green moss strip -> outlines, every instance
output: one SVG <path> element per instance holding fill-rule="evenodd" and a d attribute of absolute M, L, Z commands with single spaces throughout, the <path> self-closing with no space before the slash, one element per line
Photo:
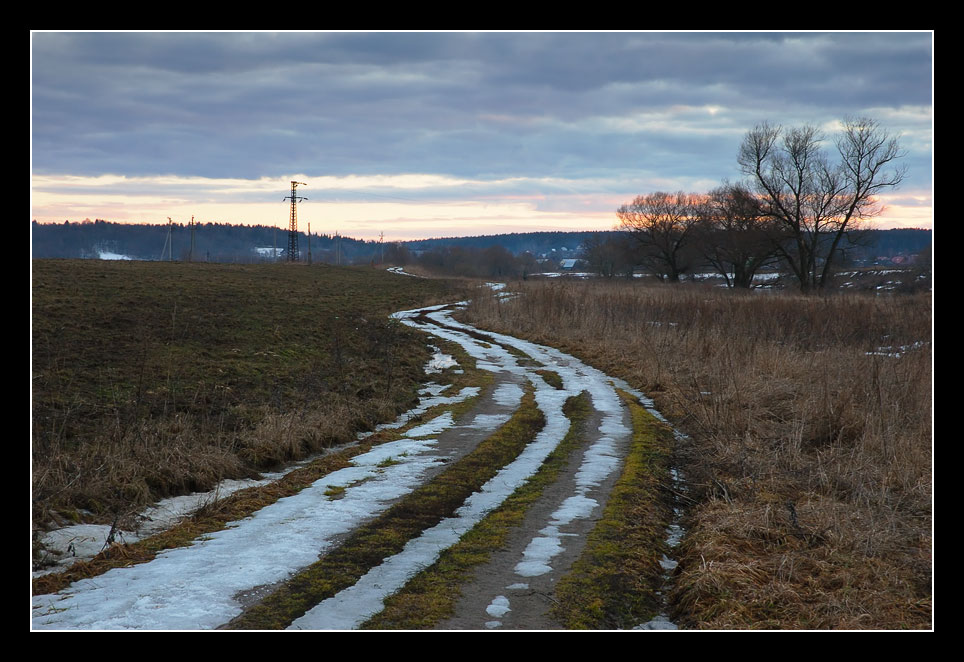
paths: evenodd
<path fill-rule="evenodd" d="M 535 370 L 536 373 L 540 375 L 547 384 L 558 390 L 562 390 L 564 388 L 564 384 L 562 378 L 557 372 L 546 369 Z"/>
<path fill-rule="evenodd" d="M 565 413 L 572 423 L 569 432 L 536 473 L 501 505 L 472 529 L 455 545 L 443 552 L 434 564 L 417 575 L 401 590 L 386 600 L 384 610 L 362 625 L 362 629 L 428 629 L 454 614 L 462 586 L 469 580 L 474 569 L 489 560 L 493 551 L 503 548 L 512 529 L 520 525 L 528 509 L 555 480 L 566 465 L 571 452 L 585 441 L 583 424 L 591 410 L 589 395 L 585 393 L 568 400 L 564 408 Z"/>
<path fill-rule="evenodd" d="M 320 602 L 350 586 L 384 559 L 400 552 L 408 541 L 452 514 L 474 492 L 519 454 L 545 424 L 544 416 L 536 406 L 533 394 L 530 388 L 524 396 L 520 407 L 509 421 L 467 455 L 428 483 L 416 489 L 372 521 L 356 530 L 343 544 L 295 576 L 274 593 L 230 623 L 229 629 L 282 629 Z"/>
<path fill-rule="evenodd" d="M 620 391 L 621 396 L 630 408 L 633 424 L 633 438 L 622 475 L 611 493 L 602 518 L 588 537 L 586 548 L 571 570 L 557 585 L 554 606 L 549 613 L 566 629 L 623 629 L 649 620 L 659 612 L 658 588 L 663 571 L 659 563 L 665 550 L 665 530 L 672 512 L 661 496 L 660 484 L 668 481 L 669 456 L 673 439 L 672 430 L 654 417 L 630 394 Z"/>

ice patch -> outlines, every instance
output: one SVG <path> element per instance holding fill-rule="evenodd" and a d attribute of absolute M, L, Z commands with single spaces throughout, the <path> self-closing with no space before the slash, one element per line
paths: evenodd
<path fill-rule="evenodd" d="M 665 555 L 663 555 L 659 563 L 660 563 L 661 568 L 667 571 L 672 571 L 678 566 L 678 562 L 674 560 L 670 559 Z"/>
<path fill-rule="evenodd" d="M 672 524 L 667 527 L 667 537 L 666 541 L 669 547 L 676 547 L 681 543 L 684 531 L 681 526 L 677 524 Z"/>
<path fill-rule="evenodd" d="M 294 464 L 283 472 L 264 473 L 260 479 L 224 480 L 212 491 L 179 496 L 165 499 L 148 508 L 138 515 L 136 530 L 118 529 L 114 531 L 115 542 L 131 544 L 171 528 L 181 520 L 205 505 L 226 497 L 239 490 L 264 485 L 280 478 L 303 463 Z M 78 561 L 91 559 L 103 550 L 112 529 L 111 525 L 89 524 L 79 524 L 60 528 L 44 533 L 40 540 L 44 547 L 52 553 L 56 565 L 34 572 L 34 577 L 60 571 Z"/>
<path fill-rule="evenodd" d="M 500 618 L 502 617 L 511 610 L 509 600 L 504 596 L 501 595 L 496 597 L 486 609 L 486 613 L 490 616 L 496 618 Z"/>
<path fill-rule="evenodd" d="M 493 400 L 498 404 L 504 406 L 517 406 L 521 400 L 524 393 L 522 388 L 517 384 L 510 382 L 506 382 L 497 387 L 493 394 Z"/>
<path fill-rule="evenodd" d="M 405 438 L 396 441 L 383 443 L 374 447 L 368 452 L 356 456 L 351 460 L 352 464 L 361 467 L 368 467 L 381 465 L 389 460 L 408 457 L 425 452 L 437 444 L 436 440 L 417 440 Z"/>
<path fill-rule="evenodd" d="M 421 400 L 418 406 L 401 415 L 394 422 L 377 425 L 375 429 L 376 432 L 385 429 L 396 429 L 407 424 L 414 418 L 423 414 L 434 406 L 459 403 L 479 394 L 481 389 L 477 387 L 465 387 L 457 394 L 453 396 L 442 396 L 438 394 L 447 389 L 450 385 L 440 386 L 436 384 L 422 389 L 421 394 L 427 394 L 433 396 Z M 358 439 L 364 439 L 373 433 L 358 433 Z"/>
<path fill-rule="evenodd" d="M 424 370 L 427 374 L 433 374 L 442 372 L 446 369 L 456 367 L 458 364 L 456 360 L 450 355 L 436 352 L 425 367 Z"/>
<path fill-rule="evenodd" d="M 512 414 L 479 414 L 474 417 L 472 423 L 468 426 L 477 429 L 485 429 L 494 430 L 510 420 Z"/>
<path fill-rule="evenodd" d="M 421 437 L 437 435 L 446 429 L 455 425 L 451 411 L 447 411 L 439 416 L 421 425 L 412 428 L 405 433 L 407 437 Z"/>
<path fill-rule="evenodd" d="M 535 537 L 523 552 L 523 559 L 515 567 L 515 572 L 519 575 L 525 577 L 535 577 L 551 572 L 552 568 L 549 562 L 552 558 L 562 552 L 564 548 L 561 543 L 558 531 L 555 527 L 547 527 L 550 535 Z"/>
<path fill-rule="evenodd" d="M 665 616 L 661 615 L 655 617 L 649 622 L 636 626 L 633 630 L 676 630 L 679 628 L 674 624 Z"/>

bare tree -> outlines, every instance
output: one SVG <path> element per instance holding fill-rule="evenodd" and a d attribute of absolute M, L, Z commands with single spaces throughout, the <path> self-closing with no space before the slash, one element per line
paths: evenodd
<path fill-rule="evenodd" d="M 621 227 L 631 232 L 640 244 L 644 265 L 659 277 L 674 282 L 679 281 L 681 275 L 689 271 L 692 265 L 691 243 L 700 217 L 698 196 L 681 192 L 674 193 L 658 192 L 643 196 L 637 196 L 631 204 L 622 206 L 616 211 Z"/>
<path fill-rule="evenodd" d="M 540 264 L 534 255 L 529 251 L 525 251 L 519 256 L 518 260 L 521 271 L 521 276 L 523 280 L 527 280 L 529 275 L 538 273 L 540 269 Z"/>
<path fill-rule="evenodd" d="M 754 276 L 759 269 L 776 260 L 776 249 L 775 232 L 779 232 L 774 220 L 766 215 L 761 200 L 743 184 L 734 184 L 724 181 L 722 185 L 711 191 L 703 198 L 700 242 L 701 252 L 706 260 L 725 280 L 728 287 L 750 288 Z"/>
<path fill-rule="evenodd" d="M 585 239 L 581 257 L 587 264 L 590 270 L 603 277 L 614 278 L 620 275 L 631 276 L 636 262 L 635 246 L 631 244 L 632 240 L 624 233 L 596 233 Z"/>
<path fill-rule="evenodd" d="M 832 263 L 847 232 L 857 227 L 861 221 L 874 217 L 882 211 L 877 196 L 881 191 L 899 186 L 906 170 L 895 163 L 904 153 L 897 138 L 890 136 L 874 119 L 846 119 L 836 145 L 840 161 L 832 165 L 822 149 L 823 135 L 813 126 L 785 129 L 763 123 L 747 134 L 741 146 L 738 159 L 741 168 L 761 197 L 766 213 L 782 227 L 786 238 L 780 245 L 780 253 L 798 279 L 803 292 L 822 290 L 828 282 Z"/>

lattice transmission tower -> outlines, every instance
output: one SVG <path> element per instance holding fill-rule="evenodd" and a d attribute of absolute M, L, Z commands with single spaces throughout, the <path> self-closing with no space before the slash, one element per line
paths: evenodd
<path fill-rule="evenodd" d="M 291 191 L 290 196 L 286 196 L 283 200 L 290 200 L 290 215 L 288 245 L 287 261 L 299 261 L 297 210 L 297 203 L 308 198 L 296 194 L 296 187 L 299 185 L 308 185 L 301 182 L 291 181 Z"/>

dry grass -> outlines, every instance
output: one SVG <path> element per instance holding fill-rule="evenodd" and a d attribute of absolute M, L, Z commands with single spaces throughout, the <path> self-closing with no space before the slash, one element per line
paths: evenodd
<path fill-rule="evenodd" d="M 704 628 L 928 628 L 931 624 L 931 465 L 932 419 L 931 305 L 929 294 L 883 296 L 847 295 L 808 297 L 786 293 L 740 293 L 688 286 L 667 287 L 622 283 L 544 281 L 518 284 L 525 296 L 507 300 L 477 299 L 467 313 L 474 324 L 558 346 L 644 390 L 689 438 L 675 452 L 697 500 L 689 514 L 689 537 L 682 547 L 675 593 L 676 619 L 685 626 Z"/>
<path fill-rule="evenodd" d="M 294 265 L 240 265 L 62 260 L 36 260 L 32 272 L 32 389 L 33 513 L 36 526 L 54 520 L 119 521 L 160 497 L 211 489 L 221 478 L 238 478 L 355 438 L 356 433 L 388 420 L 412 405 L 429 353 L 421 336 L 387 317 L 398 310 L 450 300 L 461 294 L 448 283 L 398 276 L 374 269 Z"/>

